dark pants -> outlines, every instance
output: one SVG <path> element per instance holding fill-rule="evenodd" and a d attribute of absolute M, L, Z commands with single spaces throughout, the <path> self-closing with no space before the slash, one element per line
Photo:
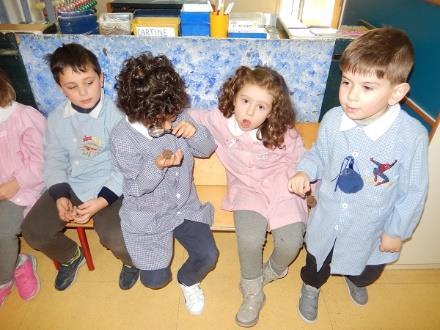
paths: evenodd
<path fill-rule="evenodd" d="M 186 220 L 182 224 L 175 228 L 173 233 L 175 237 L 187 251 L 189 256 L 178 272 L 177 278 L 179 283 L 190 286 L 200 282 L 214 267 L 218 258 L 218 253 L 210 227 L 207 224 Z M 165 268 L 157 270 L 142 270 L 140 274 L 141 282 L 147 287 L 155 289 L 161 288 L 171 281 L 171 272 L 169 266 Z"/>
<path fill-rule="evenodd" d="M 316 258 L 307 251 L 306 261 L 306 265 L 301 269 L 301 277 L 304 283 L 311 286 L 319 289 L 323 284 L 325 284 L 330 276 L 330 266 L 332 258 L 333 248 L 326 258 L 321 269 L 318 272 L 317 269 Z M 370 285 L 378 279 L 383 271 L 386 264 L 381 264 L 379 265 L 367 265 L 361 274 L 355 276 L 349 275 L 345 276 L 358 287 L 362 287 Z"/>
<path fill-rule="evenodd" d="M 76 242 L 67 237 L 64 233 L 66 222 L 59 219 L 56 204 L 47 190 L 39 199 L 27 215 L 22 225 L 22 235 L 32 248 L 39 250 L 52 259 L 62 263 L 68 262 L 75 254 L 77 247 Z M 111 250 L 113 254 L 125 264 L 132 265 L 131 259 L 125 246 L 120 225 L 119 211 L 122 201 L 122 197 L 116 201 L 103 209 L 93 216 L 94 222 L 94 228 L 98 235 L 103 246 Z M 72 190 L 70 191 L 72 204 L 77 206 L 83 203 L 81 202 Z"/>

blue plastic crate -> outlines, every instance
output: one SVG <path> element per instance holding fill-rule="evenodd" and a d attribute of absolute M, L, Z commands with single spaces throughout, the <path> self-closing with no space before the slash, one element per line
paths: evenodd
<path fill-rule="evenodd" d="M 208 24 L 181 24 L 181 36 L 209 36 L 210 34 L 210 25 Z"/>
<path fill-rule="evenodd" d="M 180 15 L 181 23 L 186 24 L 209 24 L 210 18 L 210 13 L 208 12 L 181 12 Z"/>
<path fill-rule="evenodd" d="M 84 15 L 58 16 L 58 21 L 61 33 L 66 34 L 99 34 L 97 19 L 96 15 L 88 14 Z"/>

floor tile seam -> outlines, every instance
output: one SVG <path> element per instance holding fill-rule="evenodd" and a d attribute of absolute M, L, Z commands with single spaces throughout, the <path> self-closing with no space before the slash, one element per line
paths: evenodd
<path fill-rule="evenodd" d="M 332 330 L 335 330 L 336 328 L 329 309 L 328 306 L 326 297 L 325 290 L 321 290 L 320 296 L 321 300 L 324 300 L 324 304 L 326 313 L 327 313 L 329 321 L 330 321 L 330 326 Z M 319 300 L 318 302 L 318 318 L 319 316 Z"/>

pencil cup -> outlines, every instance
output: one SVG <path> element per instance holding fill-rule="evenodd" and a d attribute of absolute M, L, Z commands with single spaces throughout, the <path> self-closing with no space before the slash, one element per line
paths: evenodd
<path fill-rule="evenodd" d="M 229 15 L 219 14 L 214 13 L 216 12 L 212 12 L 210 15 L 210 36 L 214 38 L 227 38 L 228 34 Z"/>

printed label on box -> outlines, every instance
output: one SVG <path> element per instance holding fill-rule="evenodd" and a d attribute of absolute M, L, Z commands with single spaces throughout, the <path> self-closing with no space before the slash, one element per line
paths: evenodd
<path fill-rule="evenodd" d="M 171 27 L 137 27 L 136 32 L 137 36 L 158 37 L 174 37 L 176 36 L 175 29 Z"/>

